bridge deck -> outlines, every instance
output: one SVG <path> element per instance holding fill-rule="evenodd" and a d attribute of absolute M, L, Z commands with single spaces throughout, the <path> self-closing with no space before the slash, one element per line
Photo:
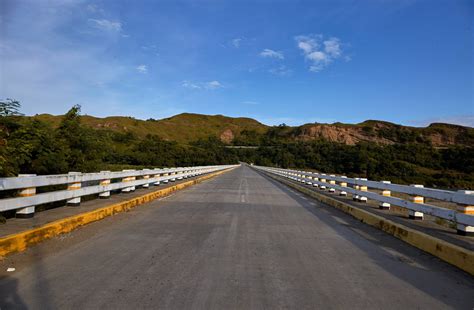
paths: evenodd
<path fill-rule="evenodd" d="M 436 309 L 450 307 L 471 309 L 474 304 L 474 281 L 472 277 L 386 234 L 359 222 L 336 210 L 319 204 L 244 166 L 164 199 L 85 227 L 65 236 L 47 241 L 20 254 L 12 255 L 0 263 L 0 309 L 13 305 L 33 308 L 129 308 L 133 304 L 143 308 L 200 308 L 204 309 L 253 308 L 409 308 L 419 307 Z M 10 274 L 4 271 L 10 265 L 18 270 Z"/>

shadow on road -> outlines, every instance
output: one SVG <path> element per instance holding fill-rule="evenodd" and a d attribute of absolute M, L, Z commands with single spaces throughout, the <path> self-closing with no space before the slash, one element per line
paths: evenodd
<path fill-rule="evenodd" d="M 15 277 L 1 276 L 0 279 L 0 309 L 4 310 L 11 309 L 28 309 L 21 298 L 18 293 L 18 285 L 19 281 Z"/>

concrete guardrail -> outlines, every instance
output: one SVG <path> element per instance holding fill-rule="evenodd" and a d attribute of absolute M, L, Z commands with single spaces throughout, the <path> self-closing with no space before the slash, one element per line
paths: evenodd
<path fill-rule="evenodd" d="M 16 210 L 16 217 L 21 218 L 30 218 L 34 216 L 36 206 L 43 204 L 61 201 L 67 201 L 67 205 L 71 205 L 76 206 L 80 205 L 82 196 L 97 194 L 99 198 L 109 198 L 112 191 L 119 190 L 123 193 L 133 192 L 138 187 L 147 188 L 151 185 L 157 186 L 161 184 L 209 173 L 224 170 L 235 166 L 233 165 L 221 165 L 217 166 L 209 166 L 187 167 L 156 169 L 130 170 L 125 170 L 117 172 L 103 171 L 96 173 L 89 173 L 71 172 L 67 174 L 53 175 L 44 175 L 24 174 L 17 177 L 0 178 L 0 191 L 13 190 L 18 190 L 18 197 L 0 199 L 0 212 L 12 210 Z M 38 194 L 36 190 L 38 187 L 53 186 L 56 185 L 67 185 L 67 189 L 62 190 L 48 191 Z"/>
<path fill-rule="evenodd" d="M 393 184 L 389 181 L 372 181 L 362 178 L 349 178 L 345 176 L 328 175 L 323 173 L 309 172 L 298 170 L 285 169 L 257 166 L 253 166 L 254 168 L 274 174 L 324 190 L 345 196 L 349 193 L 353 195 L 353 200 L 360 202 L 366 202 L 368 198 L 378 201 L 380 209 L 390 210 L 391 204 L 408 209 L 410 219 L 422 220 L 424 214 L 428 214 L 432 216 L 451 221 L 455 223 L 459 235 L 470 236 L 474 235 L 474 191 L 462 190 L 458 191 L 438 190 L 439 189 L 426 188 L 422 185 L 405 185 Z M 458 204 L 456 210 L 439 207 L 425 203 L 425 197 Z M 392 192 L 407 194 L 412 197 L 411 201 L 396 197 L 392 197 Z M 369 191 L 369 189 L 376 189 L 381 191 L 381 194 Z"/>

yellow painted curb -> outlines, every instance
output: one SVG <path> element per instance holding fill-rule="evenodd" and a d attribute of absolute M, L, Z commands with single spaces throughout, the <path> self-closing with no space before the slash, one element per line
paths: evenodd
<path fill-rule="evenodd" d="M 385 218 L 324 195 L 318 193 L 302 186 L 294 183 L 287 180 L 267 173 L 266 175 L 284 184 L 312 197 L 321 202 L 341 210 L 359 220 L 392 235 L 401 240 L 421 250 L 431 254 L 450 264 L 455 266 L 473 275 L 474 275 L 474 252 L 440 239 L 434 237 L 419 231 L 389 220 Z"/>
<path fill-rule="evenodd" d="M 9 235 L 0 239 L 0 257 L 8 255 L 17 252 L 24 251 L 27 247 L 41 242 L 61 234 L 67 233 L 81 226 L 100 220 L 104 218 L 118 213 L 127 211 L 137 206 L 148 202 L 158 198 L 166 196 L 178 190 L 183 189 L 231 170 L 233 168 L 205 175 L 196 179 L 188 181 L 163 189 L 159 190 L 125 201 L 62 219 L 51 222 L 40 227 Z"/>

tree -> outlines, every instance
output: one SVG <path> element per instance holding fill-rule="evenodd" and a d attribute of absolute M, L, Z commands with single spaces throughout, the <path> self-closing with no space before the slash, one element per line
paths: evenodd
<path fill-rule="evenodd" d="M 23 114 L 19 112 L 21 105 L 19 101 L 8 98 L 5 100 L 0 101 L 0 116 L 19 116 L 23 115 Z"/>
<path fill-rule="evenodd" d="M 105 145 L 101 139 L 102 137 L 93 129 L 81 126 L 80 116 L 81 106 L 79 105 L 74 105 L 65 115 L 57 131 L 57 139 L 61 141 L 64 152 L 68 162 L 69 169 L 85 172 L 92 171 L 100 169 Z"/>

